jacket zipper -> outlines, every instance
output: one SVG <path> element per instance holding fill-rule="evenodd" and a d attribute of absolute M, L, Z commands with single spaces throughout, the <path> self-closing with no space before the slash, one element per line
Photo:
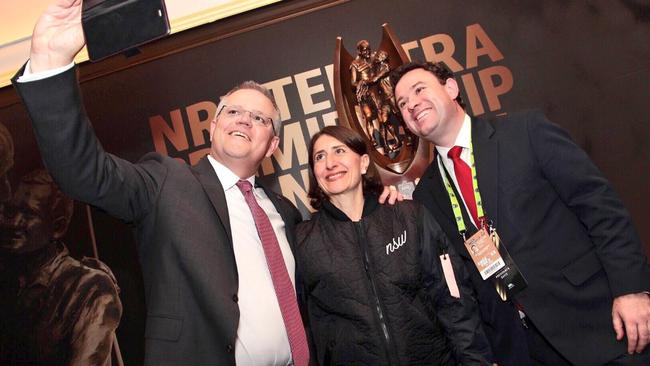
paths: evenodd
<path fill-rule="evenodd" d="M 370 261 L 367 248 L 367 240 L 363 228 L 363 224 L 360 222 L 353 222 L 363 259 L 365 272 L 370 285 L 375 304 L 376 313 L 383 336 L 386 355 L 389 365 L 394 365 L 393 357 L 391 357 L 392 341 L 388 329 L 384 315 L 385 312 L 379 298 L 377 289 L 370 267 Z"/>

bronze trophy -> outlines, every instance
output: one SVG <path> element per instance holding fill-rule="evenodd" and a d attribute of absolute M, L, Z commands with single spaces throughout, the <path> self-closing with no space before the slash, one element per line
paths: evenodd
<path fill-rule="evenodd" d="M 343 47 L 342 37 L 337 37 L 334 64 L 334 90 L 336 106 L 340 125 L 350 127 L 361 134 L 371 148 L 371 157 L 375 164 L 385 185 L 394 185 L 407 199 L 411 197 L 418 179 L 423 173 L 430 161 L 431 149 L 428 142 L 419 139 L 408 130 L 395 103 L 393 89 L 389 79 L 390 71 L 408 61 L 408 57 L 388 24 L 383 24 L 382 40 L 378 48 L 373 52 L 368 40 L 361 40 L 356 45 L 357 54 L 355 58 Z"/>

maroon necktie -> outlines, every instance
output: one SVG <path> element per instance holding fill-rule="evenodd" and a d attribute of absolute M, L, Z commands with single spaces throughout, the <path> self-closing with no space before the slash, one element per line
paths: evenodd
<path fill-rule="evenodd" d="M 236 184 L 242 193 L 251 212 L 261 241 L 283 319 L 289 341 L 294 366 L 307 366 L 309 362 L 309 351 L 305 332 L 297 303 L 296 295 L 286 267 L 282 253 L 276 236 L 270 221 L 267 215 L 257 202 L 252 191 L 252 186 L 250 182 L 245 180 L 239 180 Z"/>
<path fill-rule="evenodd" d="M 463 148 L 459 146 L 454 146 L 448 151 L 448 156 L 453 162 L 455 175 L 465 203 L 468 208 L 477 228 L 478 228 L 480 224 L 478 218 L 474 192 L 472 182 L 472 175 L 470 167 L 462 160 L 460 156 Z"/>

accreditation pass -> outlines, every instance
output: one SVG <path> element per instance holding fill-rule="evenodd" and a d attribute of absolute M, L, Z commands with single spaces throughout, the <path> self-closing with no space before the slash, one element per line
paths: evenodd
<path fill-rule="evenodd" d="M 487 279 L 506 265 L 490 235 L 484 227 L 469 238 L 464 243 L 483 280 Z"/>

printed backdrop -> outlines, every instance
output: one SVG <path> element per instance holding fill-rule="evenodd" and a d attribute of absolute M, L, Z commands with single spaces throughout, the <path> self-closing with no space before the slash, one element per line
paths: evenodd
<path fill-rule="evenodd" d="M 527 108 L 541 108 L 551 120 L 565 127 L 605 173 L 631 212 L 646 248 L 650 252 L 649 208 L 650 128 L 646 99 L 650 93 L 650 6 L 640 0 L 571 2 L 559 1 L 529 2 L 500 0 L 426 1 L 354 0 L 197 47 L 83 83 L 82 87 L 87 110 L 106 150 L 132 161 L 153 150 L 194 163 L 208 151 L 208 124 L 215 112 L 219 96 L 240 81 L 252 79 L 266 84 L 273 91 L 282 112 L 283 126 L 280 149 L 261 166 L 259 177 L 273 182 L 274 188 L 296 203 L 306 217 L 309 213 L 306 203 L 307 145 L 310 136 L 325 125 L 337 123 L 332 88 L 332 66 L 336 36 L 342 36 L 345 47 L 352 53 L 358 40 L 367 38 L 374 50 L 381 38 L 381 24 L 388 21 L 411 58 L 445 62 L 458 76 L 471 115 L 494 115 Z M 117 335 L 127 364 L 141 364 L 144 316 L 143 291 L 131 228 L 95 210 L 91 215 L 100 258 L 114 270 L 121 288 L 124 313 Z M 15 144 L 15 165 L 8 175 L 14 187 L 22 175 L 42 166 L 24 107 L 16 104 L 0 109 L 0 122 L 10 130 Z M 77 203 L 73 222 L 65 241 L 76 256 L 90 255 L 91 238 L 85 206 Z"/>

